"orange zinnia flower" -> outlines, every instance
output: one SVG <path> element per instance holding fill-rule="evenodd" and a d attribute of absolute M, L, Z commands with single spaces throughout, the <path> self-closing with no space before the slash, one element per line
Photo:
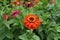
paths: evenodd
<path fill-rule="evenodd" d="M 36 29 L 40 22 L 39 18 L 35 15 L 33 14 L 28 14 L 24 17 L 23 22 L 23 24 L 26 28 L 31 29 Z"/>
<path fill-rule="evenodd" d="M 39 1 L 37 0 L 31 0 L 35 3 L 37 3 Z"/>
<path fill-rule="evenodd" d="M 23 0 L 20 0 L 20 3 L 19 0 L 11 0 L 11 1 L 10 5 L 11 4 L 21 5 L 23 2 Z"/>
<path fill-rule="evenodd" d="M 9 4 L 16 4 L 17 1 L 18 3 L 18 0 L 11 0 L 11 3 Z"/>

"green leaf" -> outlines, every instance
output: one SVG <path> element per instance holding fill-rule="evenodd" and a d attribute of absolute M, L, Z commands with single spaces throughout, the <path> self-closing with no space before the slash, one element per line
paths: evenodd
<path fill-rule="evenodd" d="M 6 21 L 4 21 L 4 23 L 9 30 L 10 30 L 10 25 L 12 22 L 13 24 L 15 20 L 13 18 L 12 20 Z"/>
<path fill-rule="evenodd" d="M 1 30 L 0 33 L 0 40 L 2 40 L 6 37 L 5 36 L 4 30 Z"/>
<path fill-rule="evenodd" d="M 31 39 L 36 40 L 40 40 L 40 39 L 37 35 L 33 35 L 33 38 Z"/>
<path fill-rule="evenodd" d="M 40 40 L 40 38 L 36 35 L 31 35 L 33 36 L 29 39 L 27 34 L 22 34 L 24 35 L 20 35 L 19 38 L 19 39 L 26 40 Z"/>
<path fill-rule="evenodd" d="M 57 26 L 57 31 L 60 32 L 60 25 L 58 28 Z"/>
<path fill-rule="evenodd" d="M 26 35 L 26 33 L 24 34 L 19 36 L 19 39 L 25 40 L 29 40 L 28 39 Z"/>
<path fill-rule="evenodd" d="M 13 38 L 13 34 L 11 32 L 7 32 L 6 34 L 7 38 L 13 39 L 11 38 Z"/>
<path fill-rule="evenodd" d="M 26 30 L 28 31 L 24 34 L 19 36 L 19 39 L 24 40 L 40 40 L 40 38 L 36 35 L 33 33 L 32 34 L 32 30 Z"/>
<path fill-rule="evenodd" d="M 7 34 L 5 34 L 7 38 L 8 38 L 12 39 L 13 37 L 13 35 L 11 31 L 7 28 L 5 28 L 5 33 Z"/>

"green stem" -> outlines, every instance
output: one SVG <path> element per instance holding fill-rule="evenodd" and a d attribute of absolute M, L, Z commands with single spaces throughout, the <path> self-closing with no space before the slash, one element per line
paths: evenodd
<path fill-rule="evenodd" d="M 33 29 L 30 29 L 30 33 L 33 33 Z"/>
<path fill-rule="evenodd" d="M 33 29 L 30 29 L 27 37 L 28 37 L 28 40 L 30 40 L 32 38 L 33 34 Z"/>

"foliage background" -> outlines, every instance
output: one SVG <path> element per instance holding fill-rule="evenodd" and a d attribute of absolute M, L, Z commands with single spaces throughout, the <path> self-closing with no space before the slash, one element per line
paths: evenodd
<path fill-rule="evenodd" d="M 60 0 L 55 0 L 55 3 L 52 5 L 53 4 L 49 5 L 48 6 L 48 1 L 50 0 L 38 0 L 40 1 L 33 6 L 35 7 L 32 7 L 28 8 L 28 9 L 23 6 L 24 5 L 18 6 L 14 5 L 12 6 L 9 4 L 10 0 L 0 0 L 0 40 L 57 40 L 60 39 Z M 41 23 L 37 29 L 32 32 L 29 30 L 24 28 L 23 23 L 22 25 L 22 21 L 23 17 L 28 13 L 33 13 L 37 15 L 41 21 Z M 17 15 L 13 18 L 10 17 L 10 12 L 14 9 L 18 9 L 20 11 L 20 15 Z M 8 17 L 8 21 L 4 21 L 2 17 L 3 12 L 4 13 L 7 14 L 9 18 Z M 30 37 L 31 35 L 32 37 L 32 38 Z M 34 36 L 32 36 L 32 35 L 33 35 Z M 29 38 L 30 38 L 31 39 L 29 39 Z"/>

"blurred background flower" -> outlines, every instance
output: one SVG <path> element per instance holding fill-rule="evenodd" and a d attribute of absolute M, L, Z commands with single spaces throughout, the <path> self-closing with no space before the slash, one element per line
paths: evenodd
<path fill-rule="evenodd" d="M 7 18 L 9 17 L 5 14 L 2 14 L 2 18 L 5 20 L 9 19 Z"/>
<path fill-rule="evenodd" d="M 19 11 L 17 10 L 12 10 L 12 13 L 11 11 L 10 16 L 15 16 L 13 15 L 19 14 Z"/>

